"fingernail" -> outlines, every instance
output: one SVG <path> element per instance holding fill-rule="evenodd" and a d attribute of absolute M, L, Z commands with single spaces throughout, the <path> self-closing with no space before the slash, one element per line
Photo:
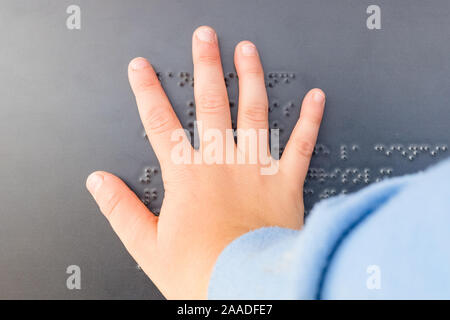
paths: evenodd
<path fill-rule="evenodd" d="M 199 40 L 205 42 L 214 43 L 216 40 L 216 36 L 215 32 L 211 29 L 206 27 L 202 27 L 196 31 L 196 35 Z"/>
<path fill-rule="evenodd" d="M 257 50 L 255 46 L 256 45 L 250 44 L 252 43 L 248 43 L 243 45 L 242 46 L 242 54 L 245 56 L 256 56 L 257 54 Z"/>
<path fill-rule="evenodd" d="M 325 97 L 323 93 L 319 91 L 316 91 L 313 96 L 314 101 L 318 103 L 323 103 L 325 99 Z"/>
<path fill-rule="evenodd" d="M 87 188 L 90 192 L 90 193 L 94 195 L 98 188 L 99 188 L 103 181 L 103 176 L 99 174 L 95 173 L 92 173 L 88 178 L 86 184 Z"/>
<path fill-rule="evenodd" d="M 149 62 L 144 58 L 136 58 L 134 59 L 133 59 L 130 65 L 133 70 L 137 70 L 142 69 L 149 66 Z"/>

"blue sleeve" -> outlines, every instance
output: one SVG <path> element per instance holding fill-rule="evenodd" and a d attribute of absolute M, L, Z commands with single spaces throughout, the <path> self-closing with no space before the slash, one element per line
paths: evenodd
<path fill-rule="evenodd" d="M 352 195 L 334 197 L 316 205 L 306 220 L 304 228 L 299 231 L 274 227 L 258 229 L 239 237 L 226 247 L 217 260 L 210 281 L 208 297 L 213 299 L 367 299 L 450 298 L 450 190 L 450 162 L 448 160 L 424 172 L 383 181 L 372 185 Z"/>

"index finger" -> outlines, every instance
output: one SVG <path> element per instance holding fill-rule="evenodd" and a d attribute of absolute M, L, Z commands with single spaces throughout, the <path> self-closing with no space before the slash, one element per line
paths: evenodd
<path fill-rule="evenodd" d="M 128 70 L 130 84 L 135 95 L 141 120 L 151 144 L 160 163 L 161 167 L 168 165 L 172 162 L 171 157 L 171 151 L 174 145 L 180 143 L 180 141 L 172 141 L 171 137 L 175 130 L 182 130 L 181 125 L 166 95 L 154 70 L 150 63 L 145 58 L 135 58 L 130 63 Z M 185 134 L 182 143 L 189 143 Z"/>

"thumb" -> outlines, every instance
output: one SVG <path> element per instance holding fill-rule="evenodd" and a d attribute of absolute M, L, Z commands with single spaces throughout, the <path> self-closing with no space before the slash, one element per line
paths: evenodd
<path fill-rule="evenodd" d="M 91 174 L 86 181 L 86 186 L 94 198 L 102 212 L 108 220 L 116 233 L 129 252 L 139 264 L 145 261 L 155 248 L 156 244 L 156 234 L 158 218 L 152 213 L 146 207 L 121 179 L 107 172 L 98 171 Z"/>

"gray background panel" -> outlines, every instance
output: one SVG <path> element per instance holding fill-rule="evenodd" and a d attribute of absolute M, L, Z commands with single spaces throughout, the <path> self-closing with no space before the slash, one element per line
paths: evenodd
<path fill-rule="evenodd" d="M 0 4 L 0 162 L 0 298 L 162 298 L 160 294 L 127 253 L 102 216 L 83 185 L 89 172 L 100 169 L 118 174 L 142 197 L 146 189 L 156 188 L 159 197 L 148 205 L 155 211 L 159 208 L 163 195 L 160 173 L 155 174 L 148 184 L 140 181 L 146 167 L 159 166 L 144 136 L 127 78 L 127 63 L 135 56 L 146 56 L 161 74 L 161 80 L 184 126 L 188 127 L 193 118 L 189 113 L 193 93 L 188 81 L 180 88 L 181 73 L 192 75 L 191 34 L 197 26 L 207 24 L 215 28 L 219 35 L 225 73 L 234 73 L 233 48 L 242 39 L 252 40 L 259 48 L 266 74 L 271 105 L 270 123 L 283 129 L 281 140 L 285 143 L 298 116 L 301 97 L 311 88 L 320 86 L 327 94 L 327 105 L 318 148 L 311 165 L 312 169 L 305 187 L 307 210 L 320 199 L 343 191 L 351 192 L 377 180 L 420 170 L 447 156 L 450 88 L 449 69 L 450 1 L 292 1 L 193 1 L 72 1 L 50 0 L 44 1 L 2 0 Z M 70 265 L 79 265 L 82 273 L 82 290 L 68 290 L 66 268 Z M 368 30 L 366 8 L 373 3 L 381 7 L 381 30 Z M 81 7 L 81 30 L 68 30 L 66 9 L 71 3 Z M 237 86 L 235 77 L 228 79 L 230 100 L 236 102 Z M 231 110 L 234 117 L 238 109 L 235 105 Z"/>

